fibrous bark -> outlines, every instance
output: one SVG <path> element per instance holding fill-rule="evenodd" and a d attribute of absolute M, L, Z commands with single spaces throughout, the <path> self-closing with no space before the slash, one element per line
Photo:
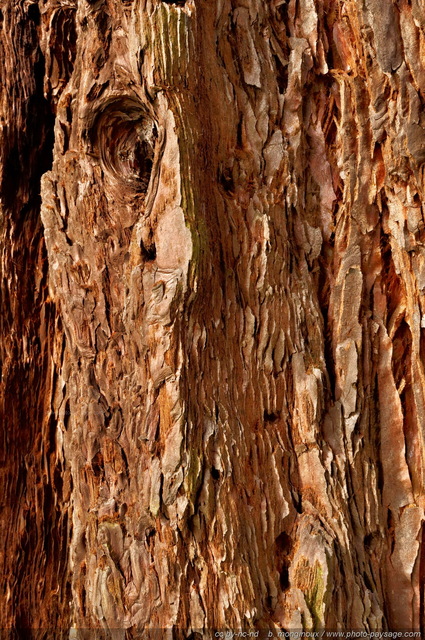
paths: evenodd
<path fill-rule="evenodd" d="M 84 639 L 95 627 L 131 637 L 139 629 L 171 629 L 177 638 L 212 629 L 419 629 L 424 625 L 423 472 L 425 263 L 423 202 L 425 149 L 424 94 L 425 11 L 419 0 L 218 0 L 39 1 L 6 0 L 2 5 L 2 68 L 1 223 L 2 497 L 2 627 L 73 628 Z"/>

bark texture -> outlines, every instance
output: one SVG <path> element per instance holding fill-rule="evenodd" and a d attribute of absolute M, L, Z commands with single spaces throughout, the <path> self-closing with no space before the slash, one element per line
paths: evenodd
<path fill-rule="evenodd" d="M 179 638 L 213 629 L 420 629 L 424 627 L 423 464 L 425 329 L 425 222 L 423 209 L 425 148 L 425 10 L 421 0 L 190 0 L 172 3 L 158 0 L 4 1 L 1 16 L 1 276 L 2 444 L 1 627 L 74 628 L 78 638 L 92 638 L 90 629 L 116 630 L 116 637 L 133 637 L 139 629 L 167 629 Z"/>

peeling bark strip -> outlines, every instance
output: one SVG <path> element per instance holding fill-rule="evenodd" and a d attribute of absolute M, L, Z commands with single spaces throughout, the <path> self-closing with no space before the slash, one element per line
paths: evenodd
<path fill-rule="evenodd" d="M 23 628 L 74 629 L 77 637 L 92 638 L 93 629 L 118 631 L 116 637 L 136 637 L 138 630 L 172 629 L 177 639 L 214 629 L 424 629 L 424 506 L 425 224 L 423 208 L 425 147 L 424 94 L 425 11 L 420 0 L 286 0 L 163 1 L 4 0 L 1 7 L 1 327 L 1 576 L 1 628 Z"/>

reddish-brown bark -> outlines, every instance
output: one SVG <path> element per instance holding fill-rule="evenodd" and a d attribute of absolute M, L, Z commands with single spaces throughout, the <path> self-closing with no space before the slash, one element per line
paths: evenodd
<path fill-rule="evenodd" d="M 27 3 L 3 2 L 1 52 L 2 86 L 1 351 L 2 443 L 2 627 L 76 628 L 82 638 L 97 628 L 132 637 L 138 629 L 172 629 L 176 638 L 211 629 L 420 629 L 423 625 L 423 576 L 424 264 L 423 171 L 425 140 L 423 116 L 425 14 L 420 1 L 257 0 L 162 2 L 155 0 Z"/>

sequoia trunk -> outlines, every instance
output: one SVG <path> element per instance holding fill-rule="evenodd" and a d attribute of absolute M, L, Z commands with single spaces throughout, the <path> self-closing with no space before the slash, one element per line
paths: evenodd
<path fill-rule="evenodd" d="M 76 630 L 83 639 L 96 627 L 131 637 L 139 629 L 173 629 L 176 638 L 215 629 L 421 629 L 424 623 L 423 464 L 425 329 L 425 225 L 423 209 L 425 146 L 425 10 L 420 0 L 236 0 L 169 2 L 157 0 L 46 0 L 38 3 L 10 0 L 3 3 L 2 24 L 1 263 L 2 537 L 1 627 Z"/>

